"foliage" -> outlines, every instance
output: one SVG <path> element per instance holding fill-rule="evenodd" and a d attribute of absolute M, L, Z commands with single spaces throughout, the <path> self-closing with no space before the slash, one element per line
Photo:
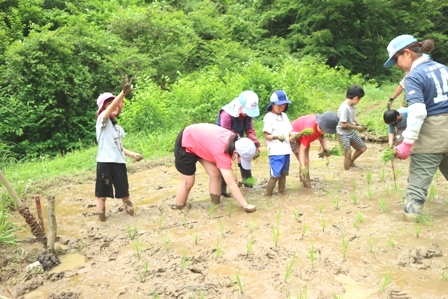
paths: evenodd
<path fill-rule="evenodd" d="M 0 244 L 7 244 L 11 245 L 16 244 L 17 240 L 15 235 L 14 232 L 17 228 L 14 224 L 8 221 L 7 216 L 8 212 L 7 208 L 4 207 L 3 204 L 0 204 Z"/>

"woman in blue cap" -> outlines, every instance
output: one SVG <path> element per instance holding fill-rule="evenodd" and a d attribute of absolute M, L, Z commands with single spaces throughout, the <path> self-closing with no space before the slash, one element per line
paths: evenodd
<path fill-rule="evenodd" d="M 408 73 L 406 77 L 404 86 L 408 107 L 407 127 L 403 133 L 403 142 L 395 147 L 396 157 L 403 160 L 411 156 L 407 187 L 404 197 L 404 220 L 411 221 L 418 221 L 418 216 L 421 214 L 431 181 L 438 168 L 447 179 L 448 177 L 448 139 L 445 134 L 448 126 L 448 67 L 427 58 L 423 55 L 432 51 L 434 47 L 433 41 L 428 39 L 420 42 L 411 35 L 400 35 L 392 40 L 387 47 L 389 58 L 384 65 L 387 68 L 396 64 L 399 68 Z"/>
<path fill-rule="evenodd" d="M 270 103 L 267 109 L 268 113 L 264 116 L 263 123 L 263 133 L 267 144 L 270 168 L 270 178 L 268 182 L 266 196 L 272 196 L 275 186 L 278 180 L 278 193 L 284 194 L 286 181 L 286 177 L 289 173 L 291 148 L 289 139 L 292 126 L 286 112 L 288 109 L 290 102 L 284 90 L 277 90 L 270 96 Z"/>
<path fill-rule="evenodd" d="M 217 117 L 216 124 L 237 134 L 241 137 L 246 137 L 253 141 L 256 147 L 258 157 L 260 150 L 259 151 L 260 143 L 257 138 L 253 123 L 253 118 L 257 117 L 260 113 L 258 105 L 259 99 L 256 93 L 249 90 L 247 90 L 240 93 L 239 96 L 221 108 Z M 245 169 L 239 164 L 238 164 L 241 174 L 243 182 L 252 176 L 251 169 Z M 221 195 L 225 197 L 230 197 L 230 195 L 227 191 L 227 185 L 222 177 L 221 179 Z M 246 185 L 250 187 L 252 185 Z"/>

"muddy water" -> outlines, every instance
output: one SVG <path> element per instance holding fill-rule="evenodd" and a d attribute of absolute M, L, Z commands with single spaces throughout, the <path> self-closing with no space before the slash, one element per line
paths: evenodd
<path fill-rule="evenodd" d="M 199 164 L 196 184 L 190 196 L 188 209 L 173 211 L 168 207 L 173 201 L 179 178 L 170 158 L 160 165 L 129 165 L 131 194 L 136 207 L 136 215 L 131 217 L 122 212 L 119 200 L 107 199 L 106 223 L 99 223 L 95 212 L 95 200 L 93 196 L 94 173 L 81 184 L 64 184 L 52 190 L 57 198 L 58 244 L 62 263 L 47 273 L 36 276 L 25 282 L 6 286 L 11 293 L 28 298 L 189 298 L 448 298 L 448 282 L 440 279 L 448 270 L 448 184 L 440 174 L 434 180 L 434 198 L 424 205 L 433 218 L 432 225 L 403 222 L 401 200 L 406 184 L 408 161 L 395 161 L 396 182 L 395 186 L 390 164 L 385 165 L 380 162 L 380 152 L 386 145 L 369 144 L 367 152 L 358 159 L 358 167 L 343 171 L 342 157 L 331 157 L 327 160 L 317 160 L 317 147 L 312 148 L 310 173 L 313 183 L 313 189 L 304 189 L 298 178 L 298 163 L 292 156 L 291 171 L 286 184 L 287 194 L 267 198 L 263 196 L 268 178 L 268 162 L 265 154 L 255 161 L 252 171 L 258 182 L 253 189 L 241 188 L 246 198 L 257 206 L 257 212 L 246 215 L 234 199 L 222 199 L 222 204 L 212 212 L 208 193 L 208 176 Z M 27 289 L 32 280 L 36 285 Z"/>

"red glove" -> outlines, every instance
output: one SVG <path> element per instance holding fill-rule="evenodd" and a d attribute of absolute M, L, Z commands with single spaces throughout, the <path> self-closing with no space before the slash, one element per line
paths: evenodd
<path fill-rule="evenodd" d="M 396 153 L 396 157 L 399 159 L 403 160 L 409 157 L 411 149 L 414 143 L 414 141 L 404 141 L 399 145 L 394 148 L 394 149 Z"/>

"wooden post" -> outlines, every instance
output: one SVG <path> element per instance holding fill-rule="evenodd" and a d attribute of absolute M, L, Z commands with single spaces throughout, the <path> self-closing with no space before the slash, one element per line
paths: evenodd
<path fill-rule="evenodd" d="M 40 197 L 39 195 L 35 195 L 34 199 L 35 199 L 36 206 L 38 218 L 39 219 L 39 223 L 44 231 L 45 231 L 44 222 L 42 217 L 42 213 Z"/>
<path fill-rule="evenodd" d="M 3 183 L 7 189 L 12 198 L 14 199 L 17 205 L 17 207 L 22 207 L 23 205 L 22 201 L 19 198 L 14 190 L 9 183 L 7 179 L 4 175 L 2 171 L 0 169 L 0 178 Z"/>
<path fill-rule="evenodd" d="M 56 239 L 57 233 L 57 226 L 55 214 L 55 196 L 53 195 L 49 197 L 48 202 L 48 231 L 47 244 L 49 253 L 55 254 L 54 244 Z"/>

